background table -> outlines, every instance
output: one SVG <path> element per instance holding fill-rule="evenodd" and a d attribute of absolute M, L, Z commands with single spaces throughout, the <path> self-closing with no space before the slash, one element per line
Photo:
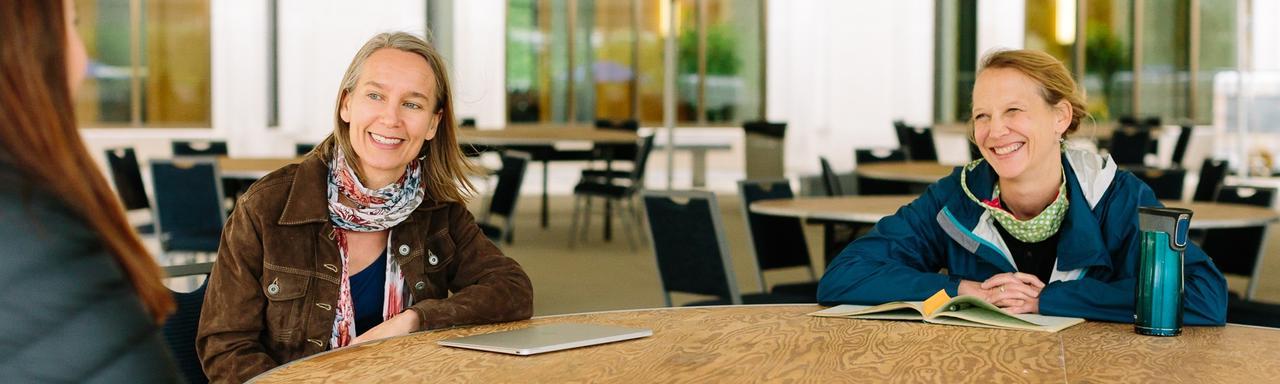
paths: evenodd
<path fill-rule="evenodd" d="M 1280 376 L 1280 330 L 1232 325 L 1225 327 L 1185 327 L 1182 337 L 1164 338 L 1136 335 L 1131 324 L 1089 322 L 1055 333 L 946 326 L 912 322 L 877 321 L 810 317 L 805 314 L 822 308 L 815 305 L 779 305 L 675 308 L 592 313 L 538 318 L 526 321 L 419 333 L 348 347 L 293 362 L 259 376 L 255 382 L 418 382 L 424 380 L 458 382 L 845 382 L 977 382 L 1182 381 L 1261 382 Z M 653 337 L 533 356 L 517 356 L 437 346 L 437 340 L 544 324 L 573 322 L 651 328 Z"/>
<path fill-rule="evenodd" d="M 875 223 L 884 217 L 894 214 L 898 208 L 911 202 L 919 196 L 915 195 L 882 195 L 874 196 L 805 197 L 790 199 L 772 199 L 755 202 L 749 208 L 751 212 L 772 215 L 824 220 L 863 223 Z M 1171 201 L 1161 200 L 1165 206 L 1191 209 L 1194 213 L 1191 222 L 1191 228 L 1198 229 L 1235 228 L 1265 225 L 1280 220 L 1280 212 L 1265 208 L 1241 204 Z"/>
<path fill-rule="evenodd" d="M 944 165 L 936 162 L 894 161 L 887 161 L 858 165 L 854 170 L 859 176 L 873 179 L 882 180 L 924 184 L 931 184 L 944 177 L 948 176 L 957 165 Z"/>

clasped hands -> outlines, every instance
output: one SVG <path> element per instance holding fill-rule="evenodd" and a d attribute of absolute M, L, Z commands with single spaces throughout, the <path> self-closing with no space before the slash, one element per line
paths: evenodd
<path fill-rule="evenodd" d="M 1018 314 L 1025 313 L 1038 313 L 1039 294 L 1045 285 L 1034 275 L 1018 272 L 996 274 L 982 283 L 966 280 L 961 281 L 957 291 L 961 295 L 970 295 L 979 297 L 992 304 L 1010 313 Z"/>

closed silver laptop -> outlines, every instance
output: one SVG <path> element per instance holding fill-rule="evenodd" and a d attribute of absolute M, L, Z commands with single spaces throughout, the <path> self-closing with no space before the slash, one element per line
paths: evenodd
<path fill-rule="evenodd" d="M 439 345 L 518 355 L 529 355 L 652 336 L 652 330 L 602 325 L 587 324 L 559 323 L 555 324 L 538 325 L 521 329 L 455 338 L 438 341 Z"/>

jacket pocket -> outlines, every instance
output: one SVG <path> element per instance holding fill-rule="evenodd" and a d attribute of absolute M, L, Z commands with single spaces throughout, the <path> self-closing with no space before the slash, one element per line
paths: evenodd
<path fill-rule="evenodd" d="M 448 297 L 449 285 L 452 273 L 456 268 L 452 265 L 456 259 L 456 247 L 447 231 L 442 230 L 429 237 L 426 242 L 426 251 L 424 257 L 414 260 L 422 264 L 420 278 L 411 283 L 415 298 L 430 299 L 442 299 Z"/>
<path fill-rule="evenodd" d="M 304 324 L 308 309 L 306 305 L 308 291 L 312 278 L 308 274 L 283 270 L 269 264 L 264 266 L 263 283 L 262 291 L 267 300 L 264 322 L 272 342 L 282 346 L 296 346 L 303 337 Z"/>

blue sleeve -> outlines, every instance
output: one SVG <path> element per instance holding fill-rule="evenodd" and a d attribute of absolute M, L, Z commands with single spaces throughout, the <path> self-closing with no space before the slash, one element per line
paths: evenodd
<path fill-rule="evenodd" d="M 930 186 L 924 194 L 909 204 L 898 209 L 896 213 L 879 221 L 872 231 L 847 246 L 830 264 L 819 283 L 817 300 L 823 305 L 848 304 L 878 304 L 891 301 L 908 300 L 916 301 L 925 299 L 942 289 L 955 296 L 960 279 L 938 273 L 945 263 L 944 256 L 946 241 L 940 241 L 935 218 L 946 195 L 942 183 L 958 183 L 954 175 Z"/>
<path fill-rule="evenodd" d="M 1082 317 L 1087 319 L 1130 323 L 1134 321 L 1134 300 L 1136 293 L 1136 276 L 1140 254 L 1137 206 L 1162 206 L 1148 187 L 1129 174 L 1118 176 L 1111 196 L 1105 200 L 1105 217 L 1102 225 L 1106 236 L 1118 236 L 1117 248 L 1111 250 L 1114 270 L 1106 274 L 1090 273 L 1078 280 L 1051 283 L 1042 291 L 1040 299 L 1040 312 L 1047 315 Z M 1184 325 L 1225 325 L 1227 296 L 1225 279 L 1204 252 L 1194 244 L 1189 244 L 1184 255 Z"/>

